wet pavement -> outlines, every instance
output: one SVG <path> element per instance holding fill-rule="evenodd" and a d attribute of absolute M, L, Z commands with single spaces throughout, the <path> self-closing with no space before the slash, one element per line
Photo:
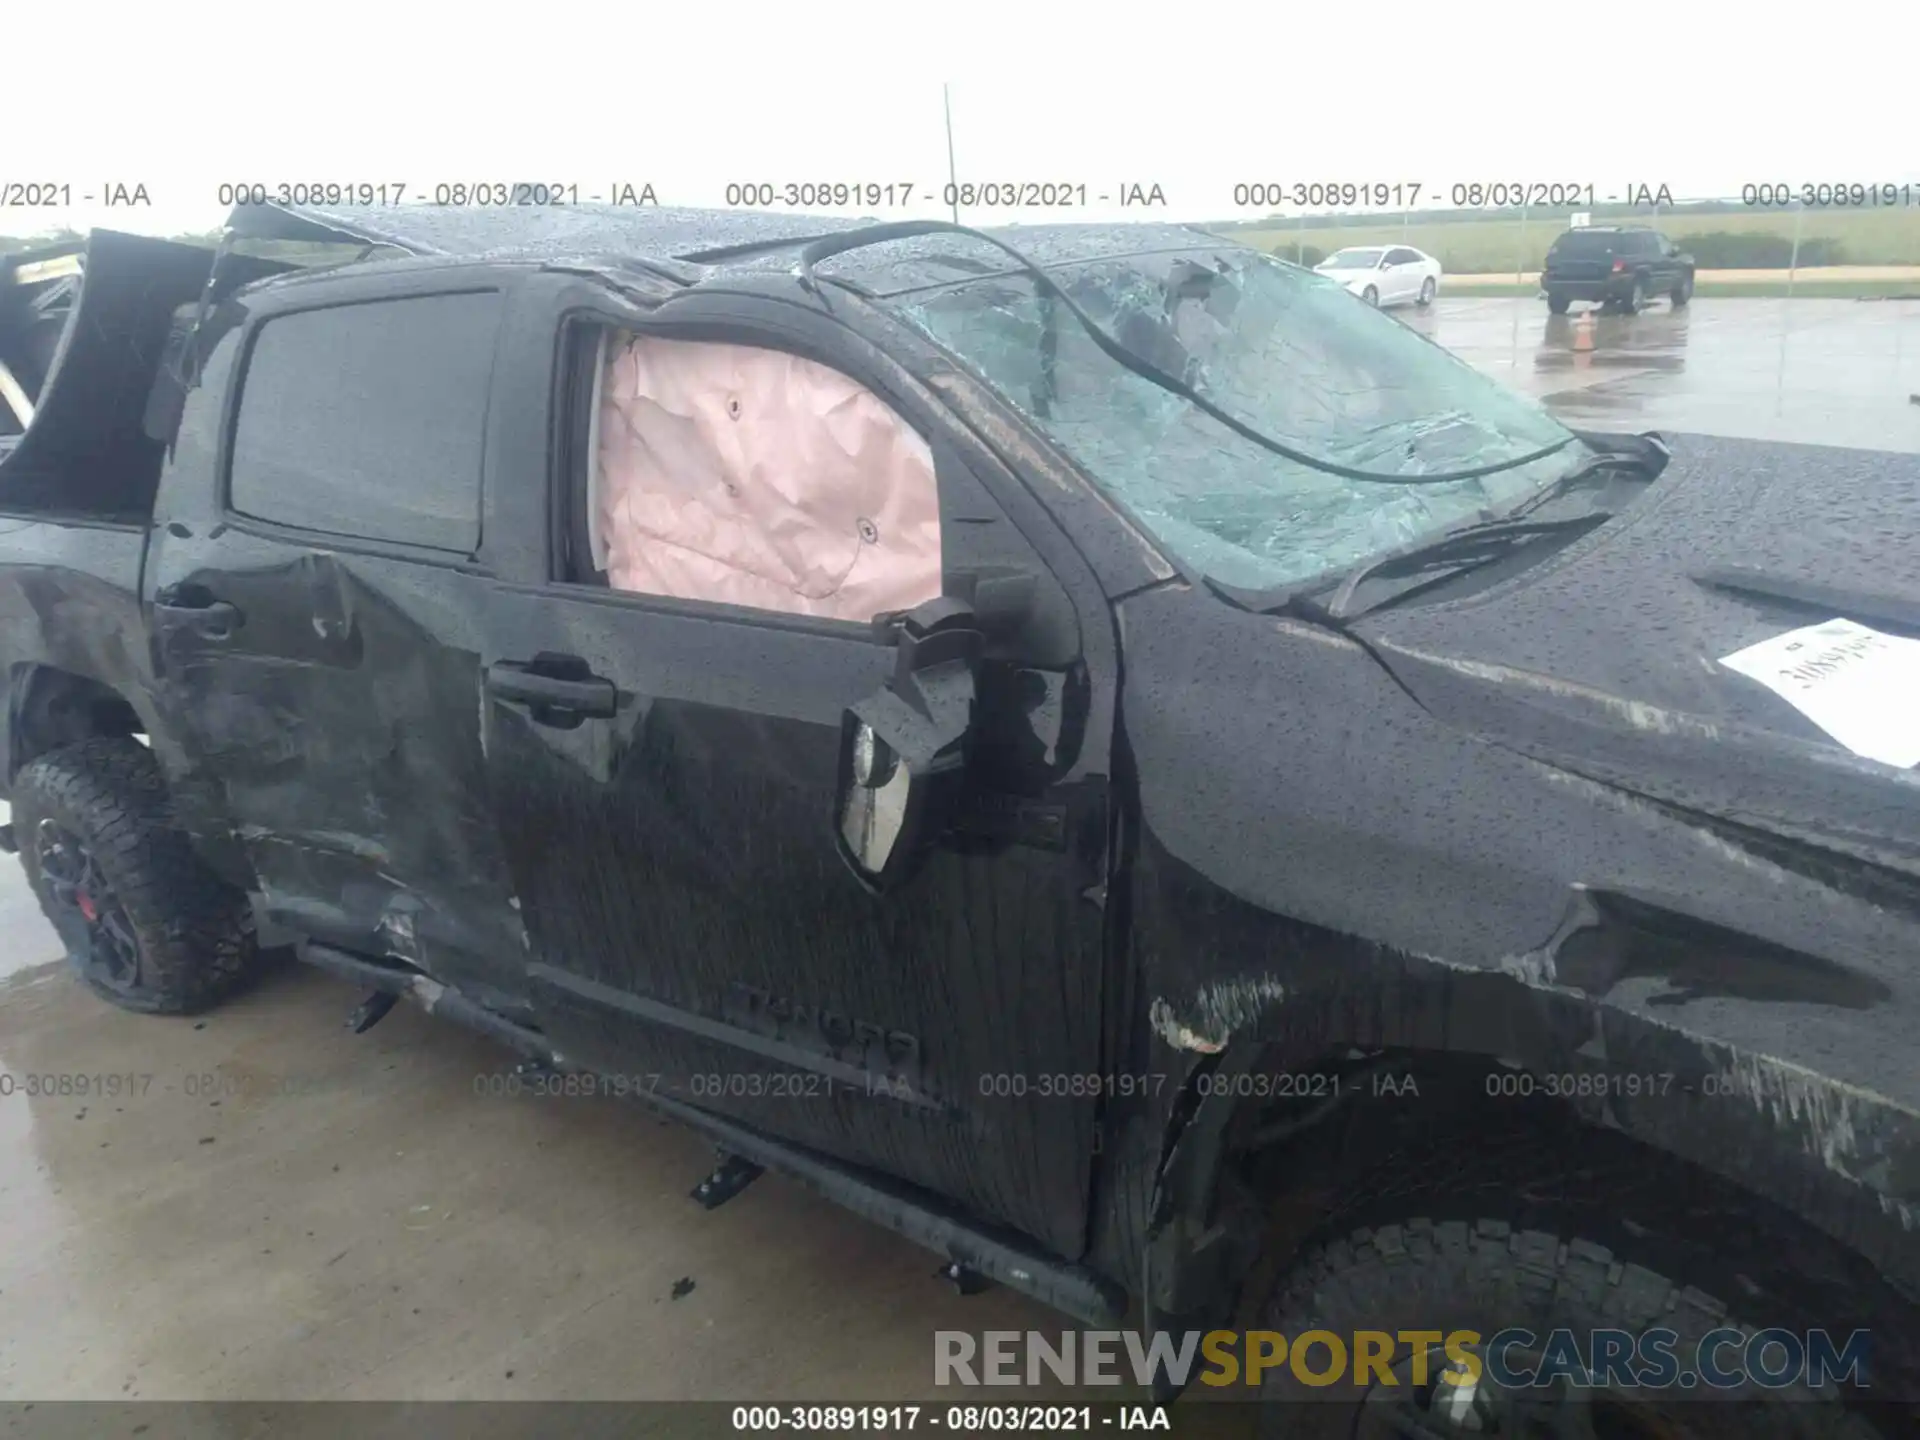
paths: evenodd
<path fill-rule="evenodd" d="M 1061 1329 L 1060 1317 L 1003 1290 L 963 1298 L 933 1279 L 935 1257 L 770 1175 L 711 1215 L 686 1197 L 713 1153 L 689 1132 L 617 1103 L 489 1094 L 512 1060 L 504 1051 L 403 1006 L 364 1037 L 342 1028 L 357 994 L 327 976 L 286 969 L 203 1021 L 128 1016 L 95 999 L 52 964 L 59 951 L 14 862 L 0 857 L 0 1009 L 0 1398 L 546 1398 L 892 1399 L 929 1394 L 934 1329 Z M 1485 371 L 1540 397 L 1574 425 L 1683 430 L 1920 452 L 1920 304 L 1698 298 L 1690 310 L 1576 321 L 1548 316 L 1541 301 L 1458 298 L 1400 316 Z M 90 1094 L 27 1095 L 28 1077 L 85 1077 Z"/>
<path fill-rule="evenodd" d="M 1540 398 L 1568 425 L 1598 429 L 1654 429 L 1920 453 L 1920 356 L 1920 302 L 1699 297 L 1677 312 L 1664 301 L 1636 316 L 1597 314 L 1582 306 L 1569 316 L 1551 316 L 1541 298 L 1442 296 L 1428 312 L 1399 308 L 1391 313 L 1500 381 Z"/>
<path fill-rule="evenodd" d="M 43 965 L 60 954 L 60 947 L 52 927 L 46 920 L 24 879 L 17 860 L 0 856 L 0 983 L 13 973 Z M 0 824 L 10 821 L 10 806 L 0 801 Z"/>
<path fill-rule="evenodd" d="M 133 1016 L 97 1001 L 57 967 L 0 981 L 0 1084 L 0 1283 L 0 1400 L 627 1399 L 907 1400 L 932 1393 L 933 1329 L 1061 1329 L 1059 1317 L 1004 1289 L 964 1298 L 934 1277 L 937 1257 L 771 1175 L 712 1213 L 687 1195 L 714 1163 L 709 1145 L 627 1102 L 498 1094 L 515 1056 L 406 1005 L 363 1036 L 343 1028 L 358 993 L 328 976 L 290 964 L 204 1020 Z M 91 1094 L 29 1095 L 27 1085 L 63 1076 Z"/>

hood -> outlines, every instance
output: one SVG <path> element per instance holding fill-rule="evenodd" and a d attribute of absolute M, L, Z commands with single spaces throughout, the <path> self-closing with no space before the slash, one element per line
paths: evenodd
<path fill-rule="evenodd" d="M 1903 640 L 1920 636 L 1920 456 L 1680 435 L 1665 473 L 1612 523 L 1514 578 L 1465 599 L 1379 612 L 1355 622 L 1354 631 L 1428 712 L 1458 728 L 1583 776 L 1722 823 L 1730 836 L 1750 840 L 1758 832 L 1848 857 L 1920 877 L 1920 772 L 1859 754 L 1770 687 L 1722 661 L 1788 632 L 1841 618 Z M 1881 727 L 1920 726 L 1920 683 L 1908 678 L 1904 701 L 1891 684 L 1848 703 L 1878 707 Z"/>

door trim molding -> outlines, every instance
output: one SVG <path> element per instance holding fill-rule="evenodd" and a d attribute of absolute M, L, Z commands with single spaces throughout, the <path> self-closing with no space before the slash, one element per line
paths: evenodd
<path fill-rule="evenodd" d="M 917 1078 L 898 1077 L 729 1022 L 716 1019 L 594 981 L 538 961 L 526 967 L 532 984 L 561 992 L 604 1012 L 609 1010 L 645 1023 L 664 1025 L 701 1038 L 757 1054 L 771 1061 L 831 1079 L 858 1091 L 957 1120 L 962 1118 L 919 1086 Z"/>

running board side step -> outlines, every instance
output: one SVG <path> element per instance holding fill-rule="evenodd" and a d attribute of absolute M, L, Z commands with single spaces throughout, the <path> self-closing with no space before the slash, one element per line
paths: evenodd
<path fill-rule="evenodd" d="M 648 1105 L 706 1135 L 728 1152 L 795 1180 L 824 1197 L 941 1255 L 949 1264 L 943 1275 L 974 1271 L 1097 1327 L 1117 1326 L 1126 1316 L 1126 1298 L 1120 1287 L 1087 1269 L 1048 1257 L 1015 1234 L 989 1229 L 918 1197 L 894 1182 L 869 1176 L 841 1162 L 795 1147 L 657 1092 L 639 1097 Z"/>
<path fill-rule="evenodd" d="M 763 1167 L 739 1156 L 722 1151 L 715 1169 L 693 1189 L 690 1196 L 704 1208 L 710 1210 L 717 1209 L 740 1193 L 764 1172 Z"/>
<path fill-rule="evenodd" d="M 373 989 L 348 1017 L 347 1028 L 357 1034 L 363 1034 L 375 1025 L 399 1003 L 400 996 L 396 991 L 385 989 Z"/>
<path fill-rule="evenodd" d="M 1118 1285 L 1082 1267 L 1050 1257 L 1015 1232 L 979 1224 L 896 1182 L 769 1136 L 656 1091 L 635 1097 L 647 1106 L 700 1132 L 730 1157 L 784 1175 L 858 1215 L 906 1237 L 943 1257 L 952 1276 L 976 1272 L 1097 1327 L 1115 1326 L 1125 1319 L 1127 1296 Z M 411 999 L 429 1011 L 499 1040 L 516 1051 L 560 1071 L 587 1071 L 554 1051 L 549 1038 L 486 1009 L 414 969 L 376 962 L 311 940 L 297 947 L 298 957 L 360 985 Z"/>
<path fill-rule="evenodd" d="M 521 1054 L 548 1064 L 556 1063 L 548 1040 L 537 1032 L 521 1026 L 477 1004 L 412 967 L 378 962 L 317 941 L 305 941 L 296 946 L 296 957 L 373 991 L 410 999 L 427 1011 L 499 1040 Z M 374 1008 L 371 995 L 354 1014 Z M 382 1008 L 374 1019 L 386 1013 Z"/>

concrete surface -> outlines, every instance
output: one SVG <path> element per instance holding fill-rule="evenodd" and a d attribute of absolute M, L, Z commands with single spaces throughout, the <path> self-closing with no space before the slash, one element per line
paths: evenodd
<path fill-rule="evenodd" d="M 0 857 L 0 981 L 21 971 L 44 965 L 61 954 L 60 946 L 52 927 L 41 912 L 23 877 L 17 861 L 9 857 Z M 0 800 L 0 825 L 11 820 L 10 806 Z"/>
<path fill-rule="evenodd" d="M 1540 397 L 1566 424 L 1595 429 L 1659 429 L 1920 453 L 1920 407 L 1908 398 L 1920 390 L 1920 302 L 1817 299 L 1700 298 L 1677 312 L 1664 301 L 1638 315 L 1550 315 L 1539 298 L 1442 296 L 1428 311 L 1401 307 L 1390 312 L 1505 384 Z"/>
<path fill-rule="evenodd" d="M 204 1021 L 137 1018 L 98 1002 L 69 979 L 13 860 L 0 860 L 1 991 L 0 1203 L 0 1399 L 679 1398 L 880 1400 L 930 1396 L 934 1329 L 1063 1328 L 1061 1318 L 1003 1290 L 963 1299 L 933 1279 L 934 1257 L 771 1176 L 711 1215 L 686 1198 L 712 1153 L 690 1133 L 613 1102 L 489 1097 L 475 1090 L 511 1064 L 506 1052 L 403 1007 L 364 1037 L 341 1026 L 357 995 L 323 975 L 285 970 Z M 1687 312 L 1599 318 L 1590 332 L 1548 316 L 1538 300 L 1445 298 L 1429 312 L 1395 312 L 1485 371 L 1539 396 L 1572 424 L 1676 428 L 1920 452 L 1920 304 L 1701 299 Z M 27 1096 L 26 1076 L 123 1077 L 114 1095 Z"/>
<path fill-rule="evenodd" d="M 332 978 L 291 966 L 204 1020 L 129 1016 L 91 998 L 58 967 L 15 977 L 0 987 L 0 1068 L 15 1092 L 0 1098 L 0 1399 L 905 1399 L 932 1394 L 933 1328 L 1062 1328 L 1059 1318 L 1003 1289 L 964 1298 L 933 1278 L 937 1258 L 770 1175 L 711 1214 L 687 1198 L 713 1154 L 689 1132 L 617 1102 L 476 1094 L 512 1065 L 507 1052 L 404 1006 L 362 1037 L 341 1024 L 358 995 Z M 92 1076 L 89 1096 L 27 1097 L 27 1076 Z"/>

